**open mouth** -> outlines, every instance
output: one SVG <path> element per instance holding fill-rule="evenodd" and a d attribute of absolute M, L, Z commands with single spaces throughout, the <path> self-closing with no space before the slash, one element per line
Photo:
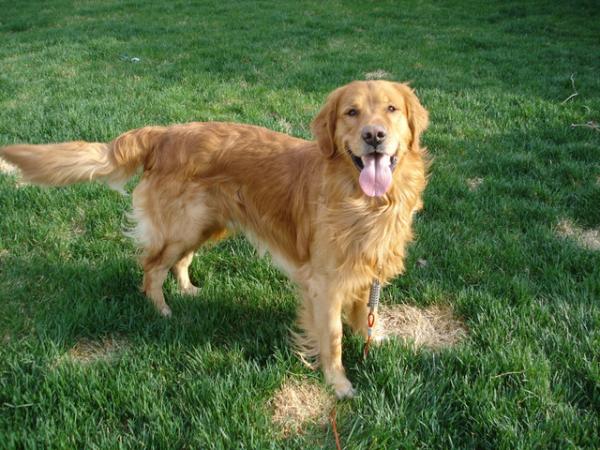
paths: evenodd
<path fill-rule="evenodd" d="M 389 189 L 392 183 L 392 173 L 398 163 L 398 158 L 396 154 L 392 156 L 384 153 L 376 152 L 369 153 L 360 157 L 355 156 L 348 147 L 347 150 L 354 164 L 360 173 L 359 178 L 359 184 L 365 195 L 372 197 L 382 197 Z"/>
<path fill-rule="evenodd" d="M 360 172 L 364 167 L 364 165 L 361 158 L 353 154 L 349 148 L 348 150 L 347 150 L 354 164 Z"/>
<path fill-rule="evenodd" d="M 362 158 L 357 156 L 351 151 L 349 147 L 346 148 L 346 149 L 351 158 L 351 159 L 355 166 L 359 171 L 360 173 L 364 168 L 364 164 Z M 397 154 L 394 154 L 394 155 L 390 157 L 390 164 L 389 166 L 391 171 L 393 172 L 398 162 L 398 158 Z M 375 154 L 379 154 L 376 151 Z"/>

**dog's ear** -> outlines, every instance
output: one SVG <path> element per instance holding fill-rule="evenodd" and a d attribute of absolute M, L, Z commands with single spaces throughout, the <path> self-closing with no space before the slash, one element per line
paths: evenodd
<path fill-rule="evenodd" d="M 413 90 L 408 85 L 400 83 L 395 83 L 395 87 L 401 92 L 404 97 L 406 103 L 408 115 L 408 121 L 412 136 L 410 148 L 417 151 L 420 147 L 420 138 L 422 133 L 428 127 L 429 121 L 429 116 L 427 110 L 422 105 Z"/>
<path fill-rule="evenodd" d="M 333 157 L 336 151 L 335 136 L 335 130 L 337 119 L 337 114 L 339 98 L 343 88 L 338 88 L 329 95 L 325 103 L 311 124 L 311 130 L 318 143 L 321 152 L 327 157 Z"/>

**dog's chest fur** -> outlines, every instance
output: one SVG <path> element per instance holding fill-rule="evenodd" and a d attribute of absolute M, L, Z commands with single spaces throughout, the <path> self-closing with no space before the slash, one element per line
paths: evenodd
<path fill-rule="evenodd" d="M 412 232 L 411 227 L 414 205 L 396 202 L 380 202 L 363 199 L 347 200 L 325 208 L 325 220 L 328 236 L 336 252 L 334 256 L 334 270 L 340 277 L 354 279 L 353 284 L 358 286 L 368 284 L 376 277 L 384 282 L 403 272 L 406 244 L 412 240 Z"/>

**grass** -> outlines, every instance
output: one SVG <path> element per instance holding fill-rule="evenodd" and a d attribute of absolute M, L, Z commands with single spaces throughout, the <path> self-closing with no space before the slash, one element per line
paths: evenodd
<path fill-rule="evenodd" d="M 561 223 L 592 234 L 600 228 L 600 132 L 570 125 L 600 121 L 599 9 L 597 2 L 432 2 L 428 1 L 328 2 L 172 2 L 96 1 L 1 2 L 0 11 L 0 144 L 83 139 L 105 141 L 132 127 L 198 120 L 225 120 L 252 123 L 309 138 L 308 124 L 329 91 L 344 83 L 376 74 L 411 82 L 431 114 L 431 126 L 424 139 L 435 159 L 422 213 L 416 219 L 417 242 L 411 247 L 406 273 L 385 290 L 384 302 L 422 308 L 451 306 L 469 330 L 466 341 L 438 352 L 393 341 L 374 351 L 366 362 L 360 362 L 360 340 L 348 335 L 344 345 L 345 364 L 360 396 L 337 405 L 338 428 L 345 448 L 406 448 L 559 449 L 600 448 L 600 253 L 561 231 Z M 196 299 L 178 296 L 171 279 L 165 289 L 174 314 L 170 321 L 158 317 L 137 289 L 141 279 L 132 243 L 120 234 L 130 200 L 97 184 L 55 189 L 17 186 L 13 175 L 0 175 L 0 448 L 333 448 L 331 428 L 307 424 L 302 433 L 284 436 L 272 421 L 271 399 L 287 378 L 323 383 L 321 376 L 306 370 L 292 353 L 286 337 L 295 315 L 294 289 L 265 259 L 258 259 L 246 241 L 238 237 L 200 252 L 192 265 L 192 278 L 204 288 Z"/>

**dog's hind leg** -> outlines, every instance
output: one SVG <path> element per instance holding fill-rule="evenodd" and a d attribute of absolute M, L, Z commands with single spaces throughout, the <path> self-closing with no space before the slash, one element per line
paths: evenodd
<path fill-rule="evenodd" d="M 162 287 L 170 269 L 175 276 L 182 293 L 190 295 L 196 294 L 199 289 L 191 283 L 188 270 L 191 263 L 196 249 L 208 240 L 217 238 L 224 234 L 224 229 L 216 224 L 215 226 L 189 230 L 194 239 L 182 240 L 180 236 L 164 240 L 162 246 L 149 249 L 145 249 L 142 264 L 144 272 L 143 290 L 161 314 L 165 316 L 171 316 L 171 311 L 165 301 Z"/>
<path fill-rule="evenodd" d="M 196 229 L 191 235 L 197 238 L 186 242 L 175 238 L 164 243 L 163 247 L 158 251 L 146 250 L 142 262 L 144 273 L 143 290 L 163 316 L 171 316 L 171 310 L 165 301 L 162 287 L 170 269 L 173 273 L 179 285 L 181 292 L 187 295 L 195 295 L 200 289 L 191 283 L 188 270 L 193 258 L 195 250 L 209 239 L 216 239 L 226 233 L 222 227 L 216 225 L 200 231 Z"/>
<path fill-rule="evenodd" d="M 182 256 L 186 250 L 179 244 L 172 243 L 164 245 L 159 251 L 147 251 L 142 261 L 144 272 L 143 286 L 142 288 L 147 297 L 151 300 L 158 311 L 164 316 L 171 316 L 171 310 L 164 300 L 163 285 L 169 270 Z"/>
<path fill-rule="evenodd" d="M 160 185 L 160 181 L 143 179 L 133 192 L 133 211 L 131 218 L 137 224 L 130 233 L 136 240 L 142 249 L 141 263 L 144 271 L 143 290 L 160 313 L 167 317 L 172 313 L 165 301 L 162 287 L 171 269 L 184 293 L 193 293 L 197 290 L 190 281 L 188 271 L 195 250 L 208 239 L 217 237 L 224 232 L 221 222 L 207 205 L 205 193 L 196 186 L 176 184 L 170 185 Z"/>
<path fill-rule="evenodd" d="M 175 263 L 171 269 L 179 285 L 180 290 L 182 294 L 187 295 L 195 295 L 199 292 L 199 288 L 191 283 L 189 275 L 189 267 L 192 261 L 194 254 L 194 250 L 191 250 Z"/>
<path fill-rule="evenodd" d="M 215 241 L 220 239 L 227 235 L 226 229 L 220 223 L 214 223 L 210 226 L 205 226 L 198 234 L 199 236 L 192 247 L 172 266 L 171 270 L 177 281 L 181 293 L 185 295 L 196 295 L 199 291 L 199 287 L 192 284 L 189 275 L 189 267 L 192 262 L 195 250 L 208 241 Z"/>

